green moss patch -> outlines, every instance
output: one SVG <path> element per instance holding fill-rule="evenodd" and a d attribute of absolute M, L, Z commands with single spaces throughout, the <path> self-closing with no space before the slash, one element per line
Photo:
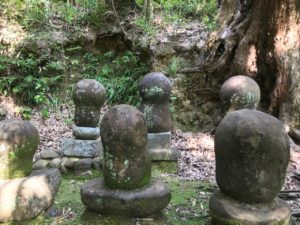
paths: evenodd
<path fill-rule="evenodd" d="M 3 225 L 44 225 L 56 224 L 69 225 L 91 225 L 95 224 L 108 225 L 134 225 L 138 224 L 143 225 L 183 225 L 206 224 L 210 219 L 208 212 L 208 202 L 214 186 L 209 183 L 197 181 L 188 181 L 180 180 L 175 176 L 162 177 L 171 190 L 172 195 L 172 199 L 167 208 L 163 210 L 161 214 L 148 218 L 137 219 L 112 216 L 103 216 L 93 212 L 86 210 L 80 199 L 80 186 L 92 178 L 79 177 L 69 174 L 64 176 L 54 203 L 55 207 L 59 212 L 58 217 L 49 217 L 44 213 L 32 220 L 17 222 L 8 222 Z M 97 177 L 102 175 L 97 171 L 93 171 L 93 177 Z"/>

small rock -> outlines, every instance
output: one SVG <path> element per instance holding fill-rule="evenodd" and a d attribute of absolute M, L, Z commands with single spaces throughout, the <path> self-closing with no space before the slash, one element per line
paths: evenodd
<path fill-rule="evenodd" d="M 92 165 L 94 169 L 99 170 L 101 169 L 101 159 L 102 161 L 101 157 L 97 157 L 93 159 Z"/>
<path fill-rule="evenodd" d="M 49 162 L 49 166 L 52 168 L 59 168 L 61 164 L 62 160 L 60 158 L 57 158 L 53 159 L 53 160 Z"/>
<path fill-rule="evenodd" d="M 32 169 L 35 170 L 46 169 L 48 166 L 50 161 L 42 159 L 37 161 L 33 164 Z"/>
<path fill-rule="evenodd" d="M 83 170 L 87 170 L 91 168 L 93 160 L 90 158 L 83 158 L 85 159 L 81 159 L 75 163 L 74 167 L 75 171 L 78 170 L 76 171 Z"/>
<path fill-rule="evenodd" d="M 92 171 L 90 170 L 76 170 L 74 171 L 76 176 L 82 176 L 87 177 L 92 176 Z"/>
<path fill-rule="evenodd" d="M 57 158 L 59 157 L 58 153 L 51 149 L 47 149 L 49 150 L 45 150 L 40 153 L 40 158 L 43 159 L 52 159 Z"/>
<path fill-rule="evenodd" d="M 67 162 L 69 158 L 65 157 L 61 159 L 63 160 L 62 161 L 60 167 L 60 172 L 64 174 L 65 174 L 69 171 L 68 170 L 66 167 L 66 162 Z"/>
<path fill-rule="evenodd" d="M 75 165 L 79 160 L 79 158 L 66 158 L 65 164 L 64 162 L 65 167 L 69 168 L 73 168 Z"/>

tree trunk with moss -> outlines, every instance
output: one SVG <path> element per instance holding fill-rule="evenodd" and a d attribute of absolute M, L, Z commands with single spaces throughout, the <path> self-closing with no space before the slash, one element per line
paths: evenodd
<path fill-rule="evenodd" d="M 247 75 L 255 79 L 260 86 L 262 94 L 262 100 L 261 105 L 263 109 L 283 120 L 292 127 L 300 128 L 300 0 L 278 0 L 274 1 L 256 0 L 222 0 L 220 7 L 218 18 L 219 29 L 212 34 L 203 52 L 206 60 L 197 70 L 217 76 L 224 76 L 224 80 L 231 76 L 240 74 Z"/>

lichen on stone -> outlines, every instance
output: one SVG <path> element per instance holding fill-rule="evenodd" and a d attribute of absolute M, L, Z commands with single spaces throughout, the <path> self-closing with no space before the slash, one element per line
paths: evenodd
<path fill-rule="evenodd" d="M 144 91 L 145 93 L 145 97 L 149 98 L 157 96 L 162 96 L 164 95 L 164 91 L 161 87 L 157 86 L 154 86 L 149 89 L 145 89 Z"/>
<path fill-rule="evenodd" d="M 148 126 L 148 128 L 153 128 L 154 124 L 154 120 L 153 122 L 152 117 L 153 106 L 151 105 L 145 105 L 144 107 L 143 114 L 145 119 Z"/>

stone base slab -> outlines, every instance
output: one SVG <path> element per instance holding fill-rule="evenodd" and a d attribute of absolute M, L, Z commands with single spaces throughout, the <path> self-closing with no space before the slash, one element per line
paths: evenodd
<path fill-rule="evenodd" d="M 95 140 L 100 137 L 100 128 L 98 127 L 95 128 L 91 127 L 83 127 L 73 126 L 73 134 L 77 139 L 86 140 Z"/>
<path fill-rule="evenodd" d="M 177 160 L 179 156 L 179 151 L 171 148 L 171 132 L 165 132 L 163 133 L 148 133 L 148 150 L 151 156 L 152 161 L 177 161 Z"/>
<path fill-rule="evenodd" d="M 154 214 L 158 212 L 167 206 L 171 199 L 171 194 L 169 188 L 162 182 L 156 179 L 152 179 L 149 185 L 143 188 L 132 190 L 126 190 L 110 189 L 105 186 L 104 178 L 100 178 L 98 179 L 94 179 L 84 184 L 81 189 L 81 199 L 84 205 L 89 209 L 97 212 L 102 214 L 111 215 L 117 215 L 131 217 L 145 217 Z"/>
<path fill-rule="evenodd" d="M 32 172 L 30 176 L 22 178 L 7 180 L 0 180 L 0 222 L 3 222 L 12 220 L 16 220 L 18 221 L 28 219 L 35 217 L 45 210 L 49 208 L 52 204 L 59 187 L 61 181 L 61 177 L 60 173 L 58 169 L 48 169 L 44 170 L 37 170 Z"/>
<path fill-rule="evenodd" d="M 212 218 L 212 224 L 219 225 L 231 224 L 252 225 L 258 225 L 262 224 L 267 225 L 279 225 L 277 224 L 285 225 L 289 224 L 290 219 L 291 215 L 291 210 L 287 203 L 279 199 L 275 199 L 274 203 L 267 205 L 251 205 L 238 202 L 232 199 L 224 194 L 220 191 L 216 191 L 213 195 L 210 200 L 209 206 L 210 214 Z"/>
<path fill-rule="evenodd" d="M 100 155 L 102 151 L 102 145 L 100 139 L 94 140 L 82 140 L 70 138 L 66 138 L 62 140 L 62 142 L 61 147 L 63 155 L 69 157 L 77 157 L 94 158 Z"/>

